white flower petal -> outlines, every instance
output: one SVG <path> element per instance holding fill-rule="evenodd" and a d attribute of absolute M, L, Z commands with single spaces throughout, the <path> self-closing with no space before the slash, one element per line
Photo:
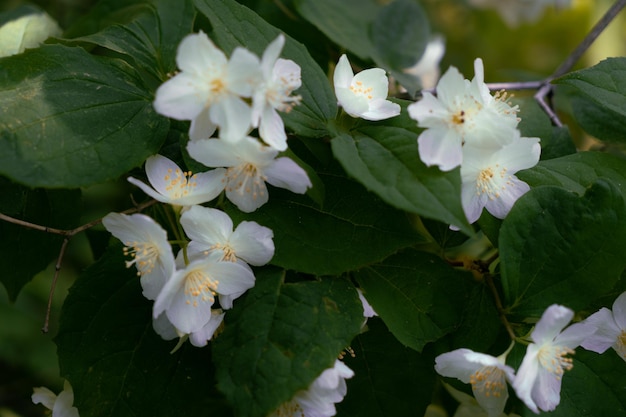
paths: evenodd
<path fill-rule="evenodd" d="M 282 50 L 285 42 L 285 38 L 283 34 L 279 34 L 276 39 L 269 44 L 265 50 L 262 56 L 261 61 L 261 70 L 265 78 L 268 79 L 272 76 L 276 62 L 280 56 Z"/>
<path fill-rule="evenodd" d="M 173 324 L 168 319 L 166 314 L 162 313 L 160 315 L 152 320 L 152 326 L 154 330 L 162 339 L 167 341 L 175 339 L 180 336 L 177 330 Z"/>
<path fill-rule="evenodd" d="M 533 341 L 538 344 L 541 344 L 547 341 L 553 341 L 560 332 L 564 329 L 574 316 L 574 312 L 570 309 L 561 305 L 553 304 L 546 309 L 531 334 Z"/>
<path fill-rule="evenodd" d="M 181 215 L 180 222 L 188 237 L 193 240 L 206 246 L 207 249 L 217 244 L 222 244 L 228 242 L 233 232 L 233 224 L 231 218 L 223 211 L 211 208 L 199 206 L 192 206 Z"/>
<path fill-rule="evenodd" d="M 161 85 L 157 89 L 153 105 L 157 113 L 179 120 L 191 120 L 198 116 L 205 108 L 209 92 L 207 87 L 195 76 L 191 74 L 182 72 L 178 74 Z"/>
<path fill-rule="evenodd" d="M 226 188 L 226 196 L 242 212 L 249 213 L 253 212 L 266 203 L 269 199 L 267 188 L 264 182 L 260 182 L 256 188 L 255 193 L 247 192 L 245 187 L 234 188 Z"/>
<path fill-rule="evenodd" d="M 356 118 L 358 117 L 369 109 L 369 105 L 367 100 L 364 96 L 355 95 L 350 89 L 346 88 L 336 87 L 335 92 L 337 98 L 340 106 L 344 109 L 345 112 L 351 116 Z"/>
<path fill-rule="evenodd" d="M 187 150 L 192 158 L 208 167 L 229 167 L 237 165 L 241 163 L 241 160 L 233 150 L 233 146 L 226 142 L 215 138 L 210 139 L 203 139 L 187 143 Z"/>
<path fill-rule="evenodd" d="M 223 98 L 217 103 L 213 104 L 209 111 L 210 120 L 220 128 L 219 135 L 220 138 L 230 142 L 235 143 L 242 139 L 250 131 L 251 115 L 251 109 L 248 104 L 238 97 L 233 95 L 228 95 Z"/>
<path fill-rule="evenodd" d="M 227 64 L 227 59 L 225 55 L 208 37 L 204 32 L 200 31 L 199 33 L 187 35 L 180 43 L 177 50 L 176 62 L 181 71 L 190 73 L 199 76 L 216 68 L 221 68 Z"/>
<path fill-rule="evenodd" d="M 33 404 L 40 404 L 44 405 L 47 409 L 52 410 L 57 397 L 51 390 L 45 387 L 38 387 L 33 389 L 33 393 L 31 397 Z"/>
<path fill-rule="evenodd" d="M 428 166 L 438 166 L 441 171 L 449 171 L 460 165 L 463 159 L 461 143 L 461 139 L 454 131 L 450 130 L 442 132 L 436 129 L 427 129 L 421 133 L 418 139 L 418 149 L 421 160 Z"/>
<path fill-rule="evenodd" d="M 626 330 L 626 292 L 623 292 L 614 302 L 612 307 L 613 315 L 615 322 L 620 329 Z"/>
<path fill-rule="evenodd" d="M 211 340 L 215 332 L 222 323 L 225 315 L 221 309 L 211 310 L 211 318 L 207 323 L 200 331 L 194 332 L 189 335 L 189 339 L 192 345 L 197 347 L 201 347 L 206 346 L 209 340 Z"/>
<path fill-rule="evenodd" d="M 399 104 L 383 99 L 373 99 L 369 104 L 369 110 L 365 112 L 361 116 L 362 119 L 373 121 L 377 121 L 386 119 L 397 116 L 401 113 L 401 108 Z"/>
<path fill-rule="evenodd" d="M 287 136 L 285 132 L 284 124 L 282 119 L 273 107 L 265 107 L 260 119 L 259 134 L 265 143 L 277 150 L 282 151 L 287 150 Z"/>
<path fill-rule="evenodd" d="M 264 173 L 267 178 L 267 182 L 275 187 L 284 188 L 299 194 L 304 194 L 308 188 L 312 187 L 312 184 L 305 171 L 297 164 L 292 160 L 286 157 L 282 157 L 274 160 L 274 162 L 265 169 Z"/>
<path fill-rule="evenodd" d="M 340 58 L 336 66 L 334 71 L 333 78 L 335 89 L 341 88 L 344 89 L 349 89 L 351 83 L 354 76 L 351 66 L 346 55 L 344 53 Z"/>
<path fill-rule="evenodd" d="M 524 402 L 529 409 L 538 414 L 539 412 L 537 405 L 534 400 L 532 395 L 534 386 L 539 372 L 539 363 L 537 356 L 539 350 L 536 344 L 532 344 L 528 346 L 527 352 L 517 372 L 516 378 L 512 384 L 518 398 Z"/>
<path fill-rule="evenodd" d="M 370 100 L 375 99 L 383 99 L 387 98 L 389 82 L 385 71 L 380 68 L 371 68 L 362 71 L 355 75 L 351 82 L 351 86 L 356 89 L 361 88 L 362 85 L 367 91 L 365 94 Z"/>
<path fill-rule="evenodd" d="M 261 266 L 267 264 L 272 258 L 274 254 L 275 248 L 273 240 L 273 231 L 252 221 L 243 221 L 237 226 L 230 239 L 231 245 L 235 249 L 237 257 L 254 266 Z"/>
<path fill-rule="evenodd" d="M 210 116 L 208 108 L 204 108 L 198 115 L 194 117 L 191 121 L 189 132 L 189 140 L 194 141 L 200 139 L 205 139 L 211 137 L 217 129 L 217 125 L 210 120 Z"/>
<path fill-rule="evenodd" d="M 247 49 L 238 46 L 233 52 L 227 65 L 226 80 L 229 91 L 241 97 L 252 97 L 253 89 L 261 82 L 262 78 L 260 63 L 259 58 Z"/>
<path fill-rule="evenodd" d="M 585 321 L 595 328 L 595 332 L 581 343 L 581 346 L 586 349 L 602 354 L 611 347 L 612 347 L 621 333 L 621 329 L 616 323 L 614 319 L 613 314 L 608 308 L 602 308 L 597 312 L 588 317 Z"/>
<path fill-rule="evenodd" d="M 553 411 L 560 402 L 560 394 L 562 378 L 559 376 L 547 371 L 543 368 L 539 368 L 536 381 L 532 389 L 532 397 L 538 408 L 543 411 Z"/>

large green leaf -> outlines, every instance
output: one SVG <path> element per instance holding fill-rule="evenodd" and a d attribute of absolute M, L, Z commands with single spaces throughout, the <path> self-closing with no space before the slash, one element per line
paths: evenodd
<path fill-rule="evenodd" d="M 518 177 L 533 187 L 544 185 L 554 185 L 579 194 L 584 194 L 586 189 L 599 178 L 609 178 L 618 188 L 626 200 L 626 161 L 610 154 L 597 152 L 581 152 L 574 154 L 541 162 L 533 168 L 516 173 Z"/>
<path fill-rule="evenodd" d="M 0 220 L 0 269 L 8 272 L 0 275 L 0 281 L 4 285 L 11 300 L 15 300 L 21 288 L 31 280 L 35 274 L 46 268 L 48 264 L 58 257 L 63 240 L 62 236 L 45 232 L 6 222 Z M 14 184 L 5 179 L 0 177 L 0 192 L 3 197 L 0 201 L 0 212 L 11 217 L 41 226 L 62 229 L 70 229 L 77 226 L 77 222 L 81 215 L 80 192 L 76 190 L 53 190 L 31 189 Z"/>
<path fill-rule="evenodd" d="M 85 271 L 70 290 L 62 310 L 59 333 L 56 339 L 62 375 L 71 382 L 75 393 L 75 404 L 82 415 L 93 417 L 104 416 L 130 417 L 143 416 L 206 415 L 206 409 L 220 416 L 230 416 L 232 412 L 221 394 L 216 390 L 209 348 L 197 349 L 187 343 L 175 353 L 170 353 L 176 342 L 161 340 L 152 329 L 151 303 L 143 297 L 135 269 L 126 269 L 121 246 L 115 244 L 100 260 Z"/>
<path fill-rule="evenodd" d="M 458 169 L 448 172 L 442 172 L 435 167 L 426 167 L 420 159 L 417 148 L 417 134 L 409 130 L 400 127 L 370 125 L 361 127 L 350 134 L 344 133 L 331 141 L 334 154 L 349 174 L 388 203 L 397 208 L 460 227 L 466 233 L 472 233 L 471 227 L 468 223 L 462 208 L 460 198 L 461 183 Z"/>
<path fill-rule="evenodd" d="M 152 98 L 139 81 L 135 70 L 120 60 L 95 57 L 88 54 L 82 49 L 56 45 L 44 45 L 37 49 L 29 50 L 22 54 L 0 60 L 0 173 L 18 182 L 31 186 L 54 187 L 75 187 L 98 183 L 115 178 L 141 163 L 150 155 L 156 153 L 167 133 L 168 121 L 155 113 L 152 107 Z"/>
<path fill-rule="evenodd" d="M 418 351 L 422 350 L 425 344 L 436 340 L 455 329 L 460 323 L 470 285 L 471 275 L 457 271 L 436 256 L 413 250 L 406 250 L 385 260 L 384 262 L 367 267 L 355 272 L 355 276 L 372 307 L 385 322 L 388 328 L 401 343 Z"/>
<path fill-rule="evenodd" d="M 320 177 L 325 184 L 326 192 L 323 206 L 319 206 L 309 198 L 279 189 L 271 189 L 268 203 L 252 213 L 242 213 L 232 206 L 225 207 L 235 222 L 246 220 L 253 220 L 273 230 L 276 249 L 272 264 L 302 272 L 320 275 L 335 275 L 361 267 L 382 260 L 399 249 L 424 241 L 423 237 L 415 232 L 405 214 L 387 205 L 372 194 L 363 189 L 361 185 L 348 179 L 341 173 L 334 170 L 320 172 Z"/>
<path fill-rule="evenodd" d="M 281 56 L 286 59 L 291 59 L 301 67 L 302 86 L 293 93 L 302 96 L 301 104 L 295 107 L 288 113 L 281 113 L 287 127 L 297 134 L 308 137 L 318 137 L 327 135 L 327 121 L 335 118 L 337 111 L 336 99 L 325 74 L 309 54 L 305 46 L 286 35 L 286 42 Z M 245 47 L 260 56 L 268 45 L 282 32 L 266 22 L 255 13 L 232 0 L 193 0 L 196 7 L 210 22 L 213 29 L 211 36 L 216 43 L 229 54 L 237 46 Z"/>
<path fill-rule="evenodd" d="M 600 139 L 612 141 L 626 141 L 626 88 L 626 58 L 621 57 L 607 59 L 592 67 L 570 73 L 556 80 L 555 83 L 564 84 L 575 88 L 575 94 L 572 105 L 576 119 L 586 131 Z"/>
<path fill-rule="evenodd" d="M 333 41 L 352 52 L 364 60 L 370 58 L 375 49 L 370 37 L 370 26 L 383 6 L 375 0 L 296 0 L 295 4 L 299 13 Z"/>
<path fill-rule="evenodd" d="M 195 12 L 190 0 L 181 0 L 174 2 L 167 0 L 156 0 L 137 6 L 136 15 L 129 23 L 112 25 L 97 33 L 71 40 L 72 43 L 83 42 L 95 44 L 127 56 L 138 68 L 151 74 L 158 80 L 165 81 L 168 74 L 176 70 L 175 58 L 177 47 L 183 37 L 192 32 Z"/>
<path fill-rule="evenodd" d="M 363 311 L 356 292 L 347 280 L 339 279 L 291 283 L 284 283 L 284 272 L 276 269 L 266 269 L 257 274 L 257 284 L 225 318 L 225 330 L 214 343 L 214 361 L 217 368 L 218 385 L 241 417 L 264 417 L 290 399 L 299 390 L 306 389 L 323 370 L 331 367 L 339 354 L 359 331 L 363 320 Z"/>
<path fill-rule="evenodd" d="M 544 309 L 555 302 L 577 310 L 584 308 L 597 297 L 611 290 L 626 265 L 626 210 L 624 200 L 617 187 L 607 180 L 599 179 L 589 187 L 584 195 L 580 196 L 560 188 L 548 186 L 535 188 L 519 199 L 502 224 L 499 240 L 503 289 L 509 306 L 514 314 L 540 316 Z"/>
<path fill-rule="evenodd" d="M 344 400 L 337 405 L 338 416 L 382 417 L 397 416 L 423 416 L 426 408 L 431 402 L 436 379 L 434 368 L 434 355 L 421 354 L 400 344 L 387 329 L 380 319 L 374 318 L 368 320 L 367 326 L 368 330 L 356 337 L 351 345 L 355 356 L 346 356 L 344 361 L 356 374 L 347 381 L 347 394 Z"/>

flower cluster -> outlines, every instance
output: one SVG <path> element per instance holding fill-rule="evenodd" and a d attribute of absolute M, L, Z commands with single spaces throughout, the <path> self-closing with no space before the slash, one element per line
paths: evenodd
<path fill-rule="evenodd" d="M 417 121 L 419 126 L 426 129 L 418 136 L 418 148 L 421 160 L 428 166 L 437 166 L 445 172 L 460 166 L 462 182 L 462 203 L 468 222 L 473 223 L 479 218 L 484 208 L 497 218 L 504 218 L 518 198 L 530 189 L 514 175 L 517 171 L 537 165 L 541 151 L 538 138 L 523 138 L 517 127 L 519 122 L 517 106 L 511 106 L 507 101 L 507 94 L 501 91 L 492 96 L 484 80 L 484 70 L 481 58 L 475 60 L 475 77 L 471 81 L 464 79 L 457 69 L 452 67 L 441 77 L 436 88 L 436 96 L 424 91 L 422 99 L 408 106 L 409 116 Z"/>
<path fill-rule="evenodd" d="M 286 39 L 281 34 L 267 47 L 261 59 L 246 49 L 236 48 L 229 59 L 203 32 L 185 36 L 178 48 L 176 60 L 181 71 L 161 85 L 157 91 L 154 106 L 159 113 L 177 119 L 191 121 L 187 149 L 190 156 L 211 169 L 205 172 L 194 173 L 181 169 L 176 163 L 161 155 L 155 155 L 147 159 L 145 166 L 147 183 L 132 177 L 127 179 L 157 201 L 175 206 L 176 224 L 170 225 L 176 236 L 176 245 L 180 248 L 176 256 L 165 229 L 148 215 L 111 213 L 103 219 L 104 227 L 125 245 L 125 253 L 131 257 L 126 266 L 136 266 L 145 298 L 154 300 L 153 327 L 164 339 L 189 338 L 194 346 L 205 346 L 222 323 L 225 311 L 233 307 L 233 301 L 254 285 L 255 277 L 251 266 L 263 266 L 271 260 L 275 251 L 272 230 L 251 221 L 244 221 L 235 227 L 230 217 L 221 210 L 203 206 L 225 191 L 225 196 L 243 212 L 253 212 L 269 200 L 266 183 L 302 194 L 312 185 L 306 172 L 291 159 L 277 155 L 287 149 L 287 138 L 283 122 L 277 111 L 287 112 L 301 100 L 290 93 L 300 87 L 300 67 L 292 61 L 279 58 Z M 261 138 L 249 136 L 256 127 Z M 218 137 L 211 136 L 219 129 Z"/>
<path fill-rule="evenodd" d="M 512 386 L 517 396 L 535 413 L 554 410 L 560 402 L 560 394 L 562 379 L 565 372 L 573 369 L 573 362 L 570 357 L 578 346 L 597 353 L 603 353 L 612 347 L 619 356 L 626 362 L 626 291 L 615 300 L 612 311 L 604 307 L 583 321 L 568 326 L 574 315 L 574 311 L 559 305 L 553 305 L 547 308 L 531 333 L 526 353 L 516 375 L 512 368 L 505 364 L 508 351 L 497 358 L 486 354 L 474 352 L 468 349 L 460 349 L 440 355 L 436 358 L 435 370 L 443 376 L 456 378 L 465 383 L 470 383 L 477 402 L 490 417 L 496 417 L 502 414 L 508 398 L 507 382 Z"/>

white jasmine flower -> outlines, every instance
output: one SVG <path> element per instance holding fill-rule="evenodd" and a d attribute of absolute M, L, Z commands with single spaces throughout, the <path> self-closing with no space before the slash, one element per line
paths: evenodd
<path fill-rule="evenodd" d="M 222 309 L 211 309 L 211 315 L 207 323 L 199 330 L 193 333 L 187 334 L 176 328 L 169 320 L 165 313 L 161 313 L 158 317 L 153 319 L 153 330 L 165 340 L 172 340 L 179 337 L 183 343 L 187 338 L 194 347 L 202 347 L 206 346 L 222 323 L 225 315 Z"/>
<path fill-rule="evenodd" d="M 257 84 L 260 76 L 259 70 L 260 66 L 258 57 L 247 50 L 239 47 L 235 49 L 229 59 L 213 43 L 204 32 L 189 35 L 182 40 L 177 51 L 176 62 L 181 71 L 158 88 L 154 104 L 156 111 L 166 116 L 179 120 L 191 120 L 190 136 L 191 140 L 210 137 L 219 125 L 221 137 L 227 140 L 236 140 L 244 136 L 250 128 L 251 110 L 249 106 L 241 97 L 251 97 L 253 86 Z"/>
<path fill-rule="evenodd" d="M 137 269 L 143 291 L 143 295 L 153 301 L 157 296 L 165 283 L 173 273 L 175 268 L 175 262 L 171 246 L 167 238 L 167 233 L 161 226 L 148 216 L 141 214 L 128 215 L 116 213 L 110 213 L 101 220 L 105 228 L 125 245 L 124 254 L 132 256 L 133 260 L 125 262 L 127 267 L 134 265 Z"/>
<path fill-rule="evenodd" d="M 531 138 L 519 137 L 519 132 L 515 131 L 517 138 L 511 143 L 494 152 L 474 147 L 467 146 L 463 148 L 463 163 L 461 167 L 462 191 L 462 204 L 467 218 L 470 223 L 475 222 L 480 216 L 484 207 L 494 216 L 501 219 L 505 218 L 517 199 L 531 189 L 526 183 L 518 179 L 514 174 L 521 170 L 531 168 L 538 163 L 541 150 L 538 138 Z"/>
<path fill-rule="evenodd" d="M 534 412 L 554 410 L 560 401 L 560 392 L 562 379 L 564 372 L 573 368 L 572 359 L 567 356 L 574 353 L 574 349 L 590 336 L 594 331 L 593 327 L 585 323 L 576 323 L 563 330 L 573 317 L 574 312 L 566 307 L 554 304 L 547 308 L 531 334 L 532 343 L 528 346 L 526 354 L 518 370 L 517 375 L 512 385 L 518 397 Z"/>
<path fill-rule="evenodd" d="M 443 376 L 456 378 L 465 383 L 471 383 L 472 391 L 477 402 L 487 413 L 488 417 L 500 417 L 508 399 L 507 381 L 511 384 L 515 378 L 513 369 L 505 364 L 506 354 L 497 358 L 483 353 L 478 353 L 468 349 L 459 349 L 440 355 L 436 358 L 435 370 Z"/>
<path fill-rule="evenodd" d="M 589 338 L 585 339 L 581 345 L 585 349 L 593 351 L 600 354 L 612 347 L 623 360 L 626 361 L 626 291 L 615 300 L 612 307 L 612 311 L 606 308 L 601 309 L 587 318 L 585 322 L 593 327 L 595 331 Z"/>
<path fill-rule="evenodd" d="M 520 23 L 537 21 L 541 16 L 545 8 L 550 7 L 561 8 L 570 7 L 571 0 L 470 0 L 471 5 L 481 8 L 495 8 L 509 27 L 517 27 Z"/>
<path fill-rule="evenodd" d="M 293 398 L 268 416 L 269 417 L 330 417 L 336 414 L 335 404 L 342 401 L 347 391 L 345 379 L 351 378 L 355 373 L 340 360 L 336 360 L 333 367 L 325 370 L 309 387 L 307 390 L 297 392 Z"/>
<path fill-rule="evenodd" d="M 147 159 L 145 165 L 146 175 L 152 187 L 137 179 L 129 176 L 128 181 L 140 188 L 151 197 L 161 202 L 179 206 L 187 206 L 206 203 L 212 200 L 220 194 L 224 188 L 222 180 L 225 170 L 220 169 L 194 174 L 190 171 L 186 172 L 172 161 L 162 155 L 154 155 Z"/>
<path fill-rule="evenodd" d="M 411 75 L 419 79 L 421 84 L 422 89 L 430 89 L 435 88 L 440 75 L 439 64 L 445 52 L 445 44 L 443 36 L 434 36 L 428 43 L 420 60 L 412 67 L 404 69 L 403 72 Z"/>
<path fill-rule="evenodd" d="M 221 261 L 221 255 L 217 253 L 211 253 L 206 257 L 193 261 L 183 269 L 176 271 L 166 283 L 154 302 L 153 317 L 156 318 L 164 312 L 171 323 L 180 331 L 187 334 L 194 333 L 202 330 L 212 317 L 212 308 L 217 294 L 224 295 L 241 294 L 254 285 L 255 277 L 249 268 L 238 263 Z"/>
<path fill-rule="evenodd" d="M 285 188 L 295 193 L 302 194 L 312 185 L 305 171 L 292 160 L 286 157 L 276 158 L 278 151 L 262 144 L 257 140 L 251 137 L 246 137 L 234 145 L 217 139 L 205 139 L 188 143 L 187 150 L 193 158 L 209 167 L 229 167 L 223 177 L 225 183 L 226 197 L 238 207 L 243 212 L 253 212 L 268 201 L 266 182 L 276 187 Z"/>
<path fill-rule="evenodd" d="M 38 46 L 50 37 L 61 35 L 62 31 L 55 20 L 51 18 L 48 14 L 43 11 L 39 13 L 32 13 L 7 22 L 0 27 L 0 57 L 4 57 L 18 54 L 23 52 L 28 48 L 34 48 Z"/>
<path fill-rule="evenodd" d="M 281 33 L 266 49 L 261 60 L 261 71 L 263 80 L 255 89 L 253 95 L 252 118 L 252 127 L 259 128 L 259 135 L 267 144 L 280 151 L 287 150 L 287 138 L 283 122 L 277 111 L 288 112 L 301 101 L 301 96 L 291 96 L 292 92 L 301 86 L 301 67 L 292 60 L 278 59 L 286 40 Z"/>
<path fill-rule="evenodd" d="M 79 417 L 79 413 L 77 408 L 73 406 L 74 397 L 73 390 L 68 380 L 64 381 L 64 389 L 58 396 L 56 395 L 46 387 L 33 388 L 32 400 L 34 404 L 42 404 L 48 409 L 52 411 L 52 417 Z"/>
<path fill-rule="evenodd" d="M 421 160 L 428 166 L 436 165 L 443 171 L 448 171 L 460 165 L 462 161 L 462 147 L 465 145 L 494 150 L 513 141 L 518 121 L 516 114 L 518 110 L 517 106 L 512 107 L 506 102 L 507 96 L 503 92 L 492 96 L 484 81 L 483 61 L 479 58 L 474 61 L 475 76 L 472 81 L 465 80 L 456 68 L 450 67 L 438 82 L 436 89 L 437 97 L 425 91 L 422 99 L 408 106 L 409 116 L 417 121 L 419 126 L 425 129 L 418 138 L 418 147 Z"/>
<path fill-rule="evenodd" d="M 386 100 L 388 93 L 388 79 L 384 70 L 379 68 L 373 68 L 362 71 L 355 76 L 345 54 L 340 57 L 334 72 L 334 81 L 335 93 L 339 104 L 347 114 L 353 117 L 373 121 L 387 119 L 399 115 L 401 110 L 399 105 Z"/>
<path fill-rule="evenodd" d="M 253 221 L 242 221 L 233 232 L 233 223 L 230 217 L 222 211 L 211 208 L 199 206 L 193 206 L 181 215 L 180 222 L 191 241 L 186 249 L 192 254 L 201 252 L 207 253 L 215 251 L 221 254 L 223 261 L 236 262 L 238 258 L 251 265 L 258 266 L 267 264 L 274 255 L 273 233 L 271 229 L 264 227 Z"/>

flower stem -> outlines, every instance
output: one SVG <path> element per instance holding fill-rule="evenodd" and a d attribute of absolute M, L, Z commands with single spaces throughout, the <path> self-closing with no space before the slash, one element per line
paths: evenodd
<path fill-rule="evenodd" d="M 491 273 L 487 273 L 483 276 L 485 277 L 485 281 L 490 289 L 494 297 L 494 301 L 501 321 L 505 327 L 512 341 L 516 341 L 517 337 L 514 332 L 511 326 L 506 317 L 506 314 L 501 301 L 499 293 L 496 287 Z"/>

